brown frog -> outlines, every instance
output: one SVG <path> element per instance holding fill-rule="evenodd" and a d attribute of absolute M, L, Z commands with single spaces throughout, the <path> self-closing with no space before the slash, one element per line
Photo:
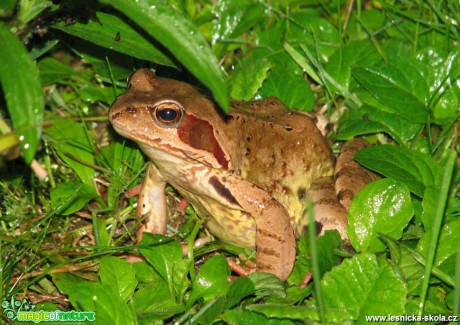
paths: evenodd
<path fill-rule="evenodd" d="M 206 222 L 207 229 L 220 240 L 236 245 L 256 249 L 257 270 L 274 273 L 283 281 L 290 275 L 295 259 L 295 238 L 305 231 L 307 220 L 304 211 L 307 199 L 315 203 L 315 218 L 322 231 L 329 229 L 337 229 L 342 237 L 346 238 L 346 212 L 337 199 L 333 181 L 334 167 L 334 157 L 326 141 L 311 119 L 303 113 L 289 110 L 275 97 L 252 102 L 232 101 L 229 114 L 223 114 L 216 105 L 189 85 L 175 80 L 159 78 L 147 69 L 140 69 L 129 78 L 130 89 L 118 98 L 109 111 L 110 122 L 119 134 L 135 141 L 151 160 L 138 202 L 138 216 L 144 218 L 138 230 L 138 241 L 144 232 L 165 233 L 168 222 L 164 188 L 168 182 L 187 199 Z M 367 143 L 359 141 L 348 144 L 348 161 L 340 162 L 343 175 L 348 164 L 362 173 L 361 167 L 352 161 L 354 153 Z M 348 200 L 370 179 L 352 176 L 351 184 L 363 183 L 356 189 L 342 191 L 339 195 Z"/>

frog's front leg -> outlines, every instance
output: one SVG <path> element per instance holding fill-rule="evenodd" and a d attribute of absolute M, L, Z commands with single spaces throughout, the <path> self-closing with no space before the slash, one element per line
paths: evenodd
<path fill-rule="evenodd" d="M 168 220 L 166 202 L 165 188 L 167 183 L 161 176 L 157 168 L 151 163 L 149 163 L 141 192 L 139 196 L 137 210 L 137 216 L 139 219 L 144 218 L 139 225 L 136 237 L 139 243 L 142 238 L 143 232 L 148 232 L 160 234 L 165 234 Z"/>
<path fill-rule="evenodd" d="M 242 209 L 253 217 L 256 225 L 256 255 L 257 271 L 262 272 L 269 272 L 275 274 L 283 281 L 287 279 L 291 272 L 294 264 L 296 253 L 295 237 L 288 212 L 280 203 L 266 192 L 249 182 L 236 177 L 229 177 L 225 183 L 225 185 L 230 191 Z"/>

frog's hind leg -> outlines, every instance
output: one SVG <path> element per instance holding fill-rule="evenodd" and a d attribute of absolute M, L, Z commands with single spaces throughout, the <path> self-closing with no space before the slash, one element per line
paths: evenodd
<path fill-rule="evenodd" d="M 355 154 L 362 149 L 371 145 L 365 140 L 360 138 L 356 138 L 345 143 L 337 160 L 335 171 L 335 179 L 336 177 L 335 186 L 337 196 L 341 203 L 346 209 L 348 211 L 350 207 L 351 201 L 356 194 L 369 183 L 380 178 L 378 175 L 365 168 L 355 161 L 354 158 Z"/>
<path fill-rule="evenodd" d="M 354 155 L 360 150 L 370 145 L 366 140 L 358 138 L 345 143 L 337 160 L 335 175 L 335 180 L 331 177 L 322 177 L 315 181 L 312 185 L 310 193 L 310 199 L 314 205 L 314 209 L 315 219 L 321 229 L 319 229 L 321 235 L 327 230 L 336 229 L 344 240 L 348 238 L 346 233 L 347 219 L 347 213 L 350 207 L 351 201 L 356 194 L 369 183 L 379 178 L 379 176 L 358 164 L 354 159 Z"/>
<path fill-rule="evenodd" d="M 312 184 L 310 190 L 309 198 L 313 205 L 314 214 L 318 232 L 322 236 L 326 230 L 337 230 L 343 240 L 348 239 L 346 232 L 347 220 L 347 211 L 340 203 L 335 192 L 334 181 L 333 177 L 321 177 Z"/>

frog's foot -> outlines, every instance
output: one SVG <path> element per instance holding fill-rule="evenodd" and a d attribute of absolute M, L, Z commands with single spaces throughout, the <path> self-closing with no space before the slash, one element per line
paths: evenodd
<path fill-rule="evenodd" d="M 356 162 L 354 159 L 355 154 L 362 149 L 370 145 L 366 140 L 360 138 L 356 138 L 345 143 L 337 160 L 335 172 L 335 188 L 337 196 L 341 203 L 345 208 L 348 211 L 353 197 L 363 188 L 369 183 L 380 178 L 378 175 L 365 168 Z"/>
<path fill-rule="evenodd" d="M 142 238 L 142 233 L 147 232 L 161 234 L 165 234 L 168 220 L 166 202 L 166 196 L 165 192 L 166 182 L 161 176 L 158 170 L 151 162 L 148 167 L 141 192 L 139 196 L 137 210 L 137 215 L 139 219 L 143 218 L 143 220 L 140 224 L 137 231 L 137 236 L 138 243 Z"/>

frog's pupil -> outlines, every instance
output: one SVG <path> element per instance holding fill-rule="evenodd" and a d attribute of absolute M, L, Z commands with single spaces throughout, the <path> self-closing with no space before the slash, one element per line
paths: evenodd
<path fill-rule="evenodd" d="M 167 121 L 172 121 L 176 120 L 178 114 L 176 110 L 169 108 L 165 109 L 164 109 L 159 112 L 159 116 L 162 120 Z"/>

